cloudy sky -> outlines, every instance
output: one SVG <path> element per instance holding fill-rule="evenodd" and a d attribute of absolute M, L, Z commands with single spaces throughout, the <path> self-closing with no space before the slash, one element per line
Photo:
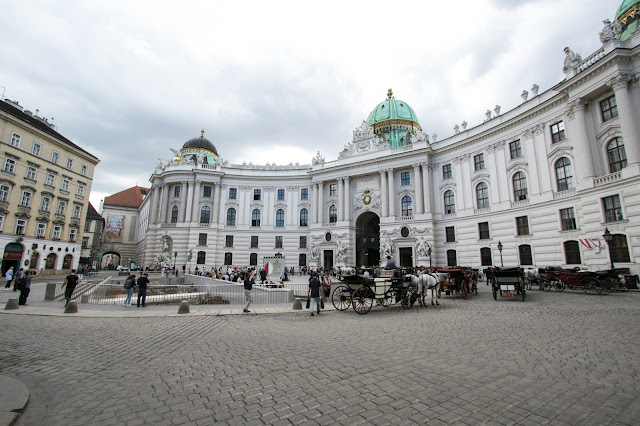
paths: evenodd
<path fill-rule="evenodd" d="M 58 131 L 101 159 L 93 180 L 91 201 L 97 209 L 103 197 L 137 184 L 146 186 L 158 158 L 172 158 L 170 148 L 179 149 L 186 140 L 199 136 L 202 127 L 222 157 L 232 163 L 309 163 L 318 150 L 331 162 L 352 138 L 352 132 L 386 96 L 387 89 L 412 106 L 427 134 L 437 133 L 439 141 L 453 134 L 453 126 L 467 120 L 469 127 L 482 123 L 485 111 L 501 104 L 503 113 L 521 103 L 520 93 L 537 82 L 543 92 L 562 80 L 563 49 L 566 45 L 586 57 L 601 45 L 598 36 L 603 20 L 614 16 L 620 0 L 556 0 L 360 1 L 155 1 L 32 0 L 4 2 L 0 19 L 0 58 L 0 92 L 43 117 L 54 118 Z"/>

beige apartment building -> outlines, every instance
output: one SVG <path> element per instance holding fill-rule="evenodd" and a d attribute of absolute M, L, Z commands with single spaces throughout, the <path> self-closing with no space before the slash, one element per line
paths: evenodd
<path fill-rule="evenodd" d="M 81 244 L 94 171 L 99 159 L 60 134 L 49 120 L 24 108 L 16 102 L 5 99 L 0 102 L 0 245 L 3 255 L 1 269 L 3 273 L 12 266 L 16 269 L 45 269 L 49 273 L 56 271 L 63 273 L 78 266 L 81 254 Z"/>

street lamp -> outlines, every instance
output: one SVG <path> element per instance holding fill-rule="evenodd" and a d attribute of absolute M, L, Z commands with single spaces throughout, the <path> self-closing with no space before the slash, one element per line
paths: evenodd
<path fill-rule="evenodd" d="M 605 228 L 605 233 L 604 231 L 603 237 L 606 242 L 608 246 L 609 257 L 610 259 L 611 269 L 614 269 L 614 264 L 611 249 L 611 243 L 613 239 L 613 236 L 608 229 L 609 228 Z"/>
<path fill-rule="evenodd" d="M 429 257 L 430 265 L 430 269 L 432 266 L 432 262 L 431 257 L 432 251 L 430 245 L 427 250 L 427 254 Z"/>
<path fill-rule="evenodd" d="M 499 241 L 497 247 L 500 253 L 501 265 L 501 267 L 504 267 L 503 263 L 503 259 L 502 255 L 503 245 L 502 246 L 501 241 Z"/>
<path fill-rule="evenodd" d="M 177 251 L 175 251 L 174 254 L 174 269 L 177 277 L 178 273 L 176 261 L 177 259 Z"/>

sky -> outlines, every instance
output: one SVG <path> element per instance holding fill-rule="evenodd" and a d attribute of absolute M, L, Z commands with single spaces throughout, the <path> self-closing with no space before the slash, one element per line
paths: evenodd
<path fill-rule="evenodd" d="M 454 134 L 453 126 L 467 120 L 470 128 L 483 122 L 485 111 L 500 104 L 503 113 L 522 103 L 520 93 L 538 83 L 541 94 L 561 81 L 565 45 L 586 57 L 601 46 L 598 35 L 605 18 L 613 19 L 620 0 L 555 0 L 361 1 L 251 1 L 31 0 L 4 2 L 0 16 L 0 89 L 4 96 L 53 121 L 60 133 L 100 159 L 94 174 L 90 200 L 97 210 L 103 198 L 135 185 L 146 186 L 159 158 L 172 159 L 171 148 L 179 150 L 187 140 L 198 136 L 203 128 L 221 157 L 231 163 L 309 164 L 318 151 L 329 161 L 335 160 L 370 111 L 386 98 L 387 89 L 392 88 L 395 96 L 412 106 L 424 131 L 442 140 Z"/>

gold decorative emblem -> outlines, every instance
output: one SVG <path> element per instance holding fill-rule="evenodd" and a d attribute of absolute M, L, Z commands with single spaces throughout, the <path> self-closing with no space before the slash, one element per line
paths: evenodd
<path fill-rule="evenodd" d="M 371 201 L 371 197 L 368 190 L 364 192 L 366 193 L 365 194 L 363 198 L 363 201 L 365 205 L 369 205 Z"/>

